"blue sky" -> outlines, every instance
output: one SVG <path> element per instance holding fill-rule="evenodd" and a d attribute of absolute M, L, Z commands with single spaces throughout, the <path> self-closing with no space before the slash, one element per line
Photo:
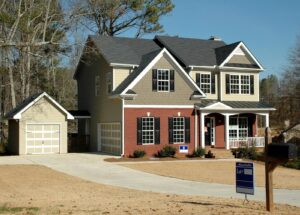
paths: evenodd
<path fill-rule="evenodd" d="M 171 36 L 176 36 L 207 39 L 212 35 L 220 36 L 227 44 L 242 40 L 266 69 L 260 76 L 265 77 L 270 74 L 274 74 L 279 75 L 282 70 L 288 65 L 288 56 L 290 51 L 296 43 L 297 34 L 300 36 L 300 0 L 206 0 L 174 0 L 175 8 L 171 13 L 161 19 L 161 23 L 164 25 L 165 33 Z M 154 35 L 147 35 L 146 38 L 152 38 Z"/>

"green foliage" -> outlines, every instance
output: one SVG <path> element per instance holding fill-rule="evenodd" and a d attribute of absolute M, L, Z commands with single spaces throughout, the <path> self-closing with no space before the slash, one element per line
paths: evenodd
<path fill-rule="evenodd" d="M 186 156 L 191 158 L 194 157 L 200 157 L 204 156 L 206 152 L 204 148 L 198 148 L 198 149 L 193 151 L 192 154 L 189 154 Z"/>
<path fill-rule="evenodd" d="M 0 205 L 0 214 L 13 214 L 18 213 L 18 214 L 22 212 L 23 215 L 23 213 L 26 214 L 36 214 L 38 213 L 40 209 L 36 207 L 10 207 L 5 204 L 4 205 Z"/>
<path fill-rule="evenodd" d="M 163 149 L 159 150 L 156 155 L 156 157 L 174 157 L 174 156 L 176 153 L 177 149 L 174 147 L 167 145 L 168 146 L 164 146 Z"/>
<path fill-rule="evenodd" d="M 257 149 L 254 147 L 239 147 L 241 148 L 233 149 L 232 148 L 232 152 L 236 159 L 237 158 L 241 158 L 246 159 L 257 160 L 257 159 L 259 155 L 257 152 Z"/>
<path fill-rule="evenodd" d="M 285 166 L 286 167 L 300 170 L 300 160 L 298 159 L 294 159 L 296 160 L 289 161 L 282 166 Z"/>
<path fill-rule="evenodd" d="M 147 153 L 143 150 L 136 150 L 132 153 L 134 154 L 130 157 L 136 158 L 140 158 L 145 156 L 146 154 Z"/>

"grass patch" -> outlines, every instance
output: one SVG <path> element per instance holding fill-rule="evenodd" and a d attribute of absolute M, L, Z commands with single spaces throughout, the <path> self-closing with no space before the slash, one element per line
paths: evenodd
<path fill-rule="evenodd" d="M 5 204 L 4 205 L 0 205 L 0 214 L 8 213 L 13 214 L 21 212 L 26 212 L 26 214 L 36 214 L 40 209 L 36 207 L 10 207 Z"/>

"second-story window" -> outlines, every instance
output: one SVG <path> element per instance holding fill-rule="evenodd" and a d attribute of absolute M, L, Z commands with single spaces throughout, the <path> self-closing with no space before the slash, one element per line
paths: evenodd
<path fill-rule="evenodd" d="M 248 75 L 242 75 L 240 76 L 241 78 L 241 94 L 249 94 L 250 92 L 250 76 Z"/>
<path fill-rule="evenodd" d="M 206 93 L 215 94 L 215 75 L 213 74 L 201 73 L 197 73 L 196 76 L 196 82 L 198 86 L 199 86 L 202 91 L 202 92 Z"/>
<path fill-rule="evenodd" d="M 112 73 L 113 72 L 108 72 L 106 75 L 107 90 L 107 92 L 108 94 L 112 92 L 113 87 L 112 78 L 113 80 Z"/>
<path fill-rule="evenodd" d="M 231 75 L 227 74 L 226 77 L 226 94 L 249 94 L 253 95 L 254 93 L 254 76 L 252 75 Z"/>
<path fill-rule="evenodd" d="M 153 91 L 164 92 L 170 92 L 174 91 L 175 84 L 174 71 L 175 70 L 164 69 L 153 69 L 152 72 L 152 89 Z"/>
<path fill-rule="evenodd" d="M 95 78 L 95 96 L 99 96 L 100 94 L 100 77 L 98 74 Z"/>
<path fill-rule="evenodd" d="M 240 84 L 239 79 L 239 75 L 230 75 L 230 93 L 233 94 L 239 94 L 239 84 L 240 86 L 239 82 Z"/>

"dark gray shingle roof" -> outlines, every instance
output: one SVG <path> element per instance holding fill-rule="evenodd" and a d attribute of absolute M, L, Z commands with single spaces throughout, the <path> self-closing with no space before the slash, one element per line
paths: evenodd
<path fill-rule="evenodd" d="M 194 104 L 197 106 L 201 108 L 204 108 L 215 103 L 220 102 L 232 108 L 241 109 L 269 109 L 273 108 L 271 105 L 263 102 L 249 101 L 222 101 L 214 100 L 203 99 L 200 103 Z"/>

